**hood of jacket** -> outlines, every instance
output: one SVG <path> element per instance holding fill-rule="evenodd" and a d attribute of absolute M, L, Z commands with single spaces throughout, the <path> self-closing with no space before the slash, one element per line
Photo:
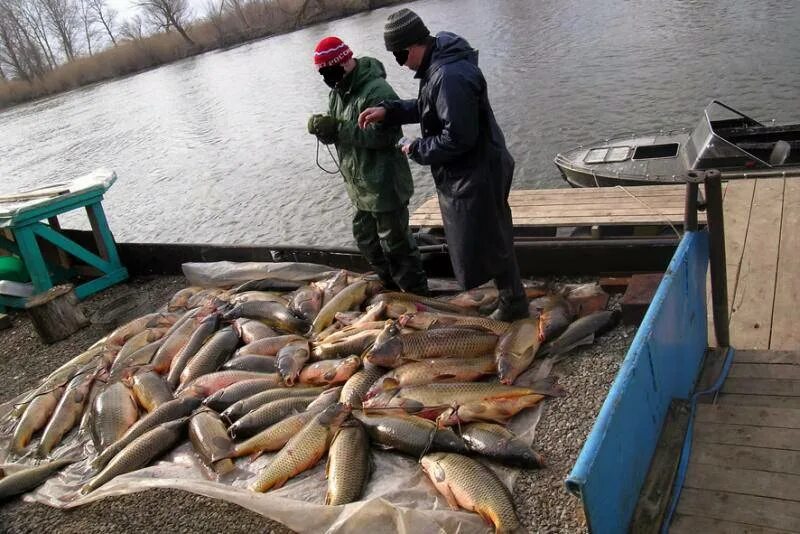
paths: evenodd
<path fill-rule="evenodd" d="M 365 56 L 357 58 L 357 66 L 343 81 L 342 87 L 335 89 L 344 93 L 357 92 L 365 85 L 375 78 L 386 78 L 386 72 L 384 67 L 380 61 L 374 58 Z"/>
<path fill-rule="evenodd" d="M 439 32 L 436 36 L 436 41 L 431 58 L 431 63 L 428 69 L 429 72 L 433 72 L 441 66 L 450 63 L 464 59 L 477 66 L 478 62 L 478 51 L 472 48 L 465 39 L 451 32 Z"/>

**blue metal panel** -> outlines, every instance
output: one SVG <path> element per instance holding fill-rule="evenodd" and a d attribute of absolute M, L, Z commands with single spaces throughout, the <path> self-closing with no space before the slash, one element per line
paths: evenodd
<path fill-rule="evenodd" d="M 618 533 L 627 531 L 672 397 L 688 398 L 696 380 L 707 344 L 706 305 L 706 274 L 708 259 L 708 233 L 703 231 L 686 234 L 676 252 L 625 358 L 589 436 L 566 483 L 569 490 L 581 498 L 590 531 L 594 533 Z"/>

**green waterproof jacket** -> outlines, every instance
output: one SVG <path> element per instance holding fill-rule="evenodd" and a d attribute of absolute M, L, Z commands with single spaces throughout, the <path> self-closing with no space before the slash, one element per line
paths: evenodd
<path fill-rule="evenodd" d="M 395 100 L 399 97 L 385 79 L 386 75 L 384 67 L 378 60 L 368 57 L 357 58 L 357 66 L 329 94 L 329 114 L 340 121 L 336 146 L 339 158 L 339 163 L 349 197 L 358 210 L 376 212 L 392 211 L 406 205 L 413 193 L 413 182 L 407 159 L 396 145 L 403 133 L 399 126 L 387 127 L 376 125 L 363 130 L 358 127 L 357 120 L 360 112 L 385 100 Z"/>

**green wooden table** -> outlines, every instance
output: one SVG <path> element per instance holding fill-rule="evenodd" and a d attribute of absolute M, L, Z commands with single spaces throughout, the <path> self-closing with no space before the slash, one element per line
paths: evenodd
<path fill-rule="evenodd" d="M 116 180 L 115 172 L 99 170 L 60 186 L 21 194 L 0 196 L 0 248 L 18 256 L 24 261 L 36 294 L 40 293 L 79 274 L 92 279 L 75 286 L 76 295 L 81 299 L 128 278 L 128 272 L 121 264 L 113 237 L 108 225 L 102 205 L 103 195 Z M 91 251 L 68 238 L 61 232 L 58 216 L 77 209 L 85 209 L 94 236 L 96 251 Z M 6 306 L 20 308 L 24 307 L 26 299 L 4 295 L 0 295 L 0 311 Z M 54 257 L 46 258 L 42 246 L 46 241 L 55 252 Z M 75 265 L 73 258 L 80 260 L 84 265 Z"/>

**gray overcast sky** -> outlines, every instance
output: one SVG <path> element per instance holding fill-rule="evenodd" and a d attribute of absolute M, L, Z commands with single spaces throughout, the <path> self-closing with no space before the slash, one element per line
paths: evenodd
<path fill-rule="evenodd" d="M 135 6 L 135 0 L 107 0 L 109 5 L 118 10 L 120 18 L 120 22 L 129 18 L 138 11 Z M 187 0 L 192 9 L 192 16 L 195 17 L 199 16 L 202 12 L 202 7 L 203 3 L 202 0 Z"/>

